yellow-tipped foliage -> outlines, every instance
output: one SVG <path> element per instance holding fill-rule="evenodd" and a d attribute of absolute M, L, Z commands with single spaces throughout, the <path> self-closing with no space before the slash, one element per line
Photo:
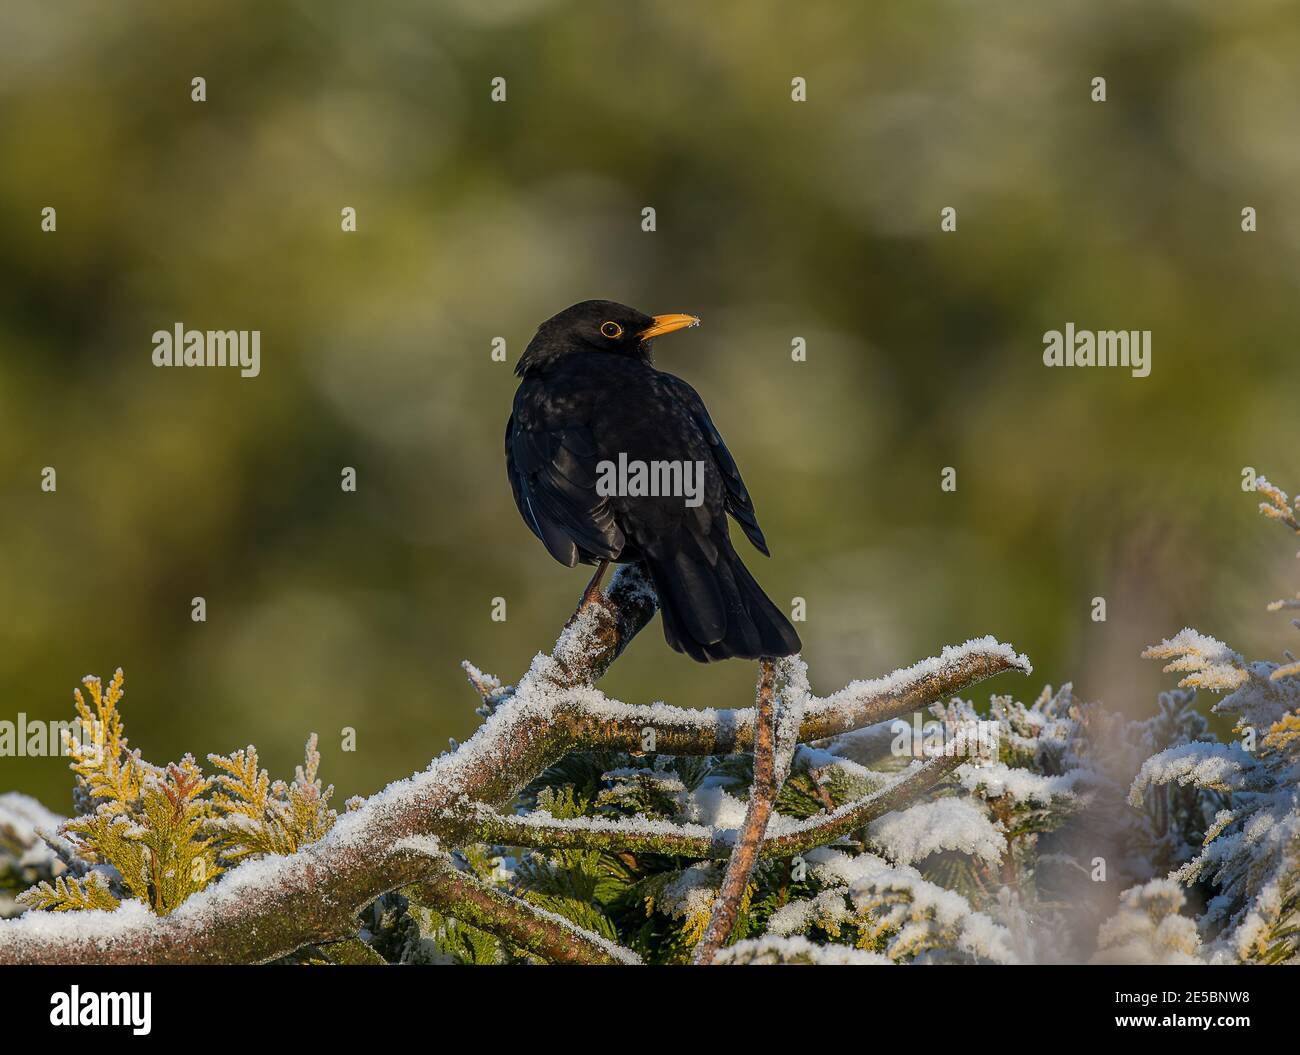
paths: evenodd
<path fill-rule="evenodd" d="M 213 754 L 208 756 L 211 763 L 223 772 L 217 775 L 213 804 L 218 817 L 215 825 L 223 856 L 232 861 L 259 854 L 289 854 L 324 835 L 333 825 L 336 815 L 328 805 L 334 787 L 322 788 L 318 775 L 320 759 L 316 735 L 312 734 L 307 741 L 304 764 L 297 767 L 293 782 L 271 781 L 266 770 L 260 768 L 256 749 L 251 745 L 228 756 Z"/>
<path fill-rule="evenodd" d="M 106 690 L 96 676 L 82 680 L 89 698 L 75 690 L 76 732 L 65 739 L 76 781 L 77 815 L 61 827 L 84 862 L 112 867 L 42 883 L 19 896 L 19 902 L 28 908 L 55 911 L 116 908 L 120 897 L 139 899 L 160 915 L 166 915 L 233 864 L 255 855 L 291 853 L 326 834 L 337 816 L 327 805 L 334 788 L 322 788 L 318 775 L 320 758 L 314 733 L 308 740 L 305 759 L 292 782 L 274 781 L 259 766 L 254 746 L 227 756 L 208 756 L 222 772 L 213 779 L 204 775 L 190 754 L 164 768 L 151 765 L 128 747 L 118 706 L 123 696 L 123 673 L 119 668 Z"/>
<path fill-rule="evenodd" d="M 201 774 L 191 755 L 186 755 L 179 764 L 168 765 L 165 778 L 146 781 L 142 794 L 143 820 L 138 838 L 147 851 L 148 881 L 155 911 L 163 915 L 169 912 L 191 895 L 202 889 L 222 871 L 217 862 L 213 841 L 202 834 L 212 816 L 212 804 L 202 798 L 212 783 Z"/>
<path fill-rule="evenodd" d="M 105 693 L 100 678 L 88 675 L 83 681 L 94 706 L 88 705 L 80 689 L 74 690 L 78 735 L 64 734 L 66 750 L 72 760 L 71 767 L 77 775 L 77 804 L 79 813 L 104 811 L 129 815 L 137 805 L 146 772 L 155 770 L 141 761 L 138 752 L 129 752 L 117 704 L 124 695 L 124 674 L 119 667 Z"/>
<path fill-rule="evenodd" d="M 51 882 L 45 881 L 17 896 L 18 903 L 29 908 L 50 911 L 61 911 L 97 909 L 111 911 L 121 903 L 110 891 L 101 874 L 92 872 L 83 878 L 60 877 Z"/>

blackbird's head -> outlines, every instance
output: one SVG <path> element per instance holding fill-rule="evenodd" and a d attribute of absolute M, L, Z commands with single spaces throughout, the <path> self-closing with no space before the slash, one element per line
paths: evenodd
<path fill-rule="evenodd" d="M 515 372 L 522 377 L 531 371 L 544 368 L 568 354 L 594 351 L 627 356 L 648 363 L 652 361 L 651 342 L 656 336 L 699 324 L 699 318 L 683 314 L 650 316 L 620 303 L 604 300 L 590 300 L 575 304 L 543 322 L 521 357 Z"/>

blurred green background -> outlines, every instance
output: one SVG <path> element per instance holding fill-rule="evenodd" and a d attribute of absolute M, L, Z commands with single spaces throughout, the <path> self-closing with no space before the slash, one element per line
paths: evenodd
<path fill-rule="evenodd" d="M 478 724 L 461 657 L 512 680 L 555 638 L 588 574 L 555 565 L 517 517 L 504 473 L 501 439 L 515 383 L 510 369 L 540 320 L 575 301 L 598 296 L 704 318 L 703 328 L 658 341 L 658 362 L 699 388 L 746 475 L 775 557 L 748 562 L 777 602 L 807 597 L 806 653 L 819 692 L 911 662 L 973 635 L 992 633 L 1032 655 L 1037 673 L 994 683 L 1023 697 L 1072 678 L 1080 695 L 1143 714 L 1169 679 L 1137 652 L 1189 623 L 1256 655 L 1277 656 L 1288 634 L 1262 603 L 1295 588 L 1294 543 L 1260 521 L 1239 480 L 1243 465 L 1300 489 L 1296 433 L 1300 148 L 1300 12 L 1282 3 L 587 3 L 541 0 L 161 4 L 6 1 L 0 24 L 0 719 L 66 717 L 80 676 L 125 667 L 127 733 L 152 761 L 257 743 L 275 775 L 289 773 L 309 730 L 321 733 L 325 775 L 344 794 L 367 793 L 417 768 Z M 752 697 L 752 664 L 700 667 L 666 649 L 656 622 L 602 685 L 621 699 L 729 707 Z M 1153 330 L 1153 375 L 1043 368 L 1042 333 L 1071 321 L 1081 328 Z M 179 321 L 196 328 L 262 330 L 262 374 L 153 368 L 150 334 Z M 70 782 L 62 759 L 0 759 L 0 783 L 68 809 Z M 958 233 L 940 233 L 939 210 L 957 207 Z M 358 468 L 359 492 L 340 492 L 341 467 Z M 941 467 L 958 468 L 958 492 L 940 492 Z M 1244 205 L 1258 209 L 1259 233 L 1239 230 Z M 1107 77 L 1108 102 L 1089 100 L 1091 77 Z M 41 233 L 42 207 L 57 207 L 58 233 Z M 357 209 L 359 232 L 340 232 L 342 207 Z M 40 491 L 42 466 L 58 469 L 57 493 Z M 807 338 L 808 362 L 791 363 L 792 337 Z M 807 78 L 808 102 L 790 101 L 793 76 Z M 190 101 L 192 77 L 206 77 L 208 102 Z M 194 595 L 207 598 L 208 622 L 190 621 Z M 489 100 L 494 76 L 507 78 L 508 102 Z M 507 598 L 508 621 L 490 621 L 492 597 Z M 1108 622 L 1089 619 L 1096 595 L 1108 598 Z M 658 231 L 640 231 L 642 207 L 657 209 Z M 509 364 L 489 357 L 496 336 L 508 340 Z M 356 753 L 338 750 L 345 726 L 357 729 Z"/>

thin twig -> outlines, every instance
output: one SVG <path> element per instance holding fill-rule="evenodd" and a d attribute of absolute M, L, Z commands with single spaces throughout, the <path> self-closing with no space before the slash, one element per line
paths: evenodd
<path fill-rule="evenodd" d="M 733 848 L 719 893 L 708 926 L 696 950 L 693 963 L 699 965 L 711 964 L 717 952 L 728 939 L 735 925 L 764 837 L 779 787 L 775 763 L 775 670 L 772 660 L 764 658 L 759 661 L 760 674 L 756 693 L 756 712 L 753 780 L 744 820 Z"/>

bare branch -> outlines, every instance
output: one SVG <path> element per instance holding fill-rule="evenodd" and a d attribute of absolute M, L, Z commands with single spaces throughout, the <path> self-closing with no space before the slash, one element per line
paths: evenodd
<path fill-rule="evenodd" d="M 717 952 L 726 942 L 735 924 L 784 775 L 777 773 L 775 762 L 775 670 L 771 659 L 761 659 L 759 679 L 756 695 L 756 714 L 753 781 L 744 820 L 737 836 L 710 920 L 693 958 L 696 965 L 711 964 Z"/>

